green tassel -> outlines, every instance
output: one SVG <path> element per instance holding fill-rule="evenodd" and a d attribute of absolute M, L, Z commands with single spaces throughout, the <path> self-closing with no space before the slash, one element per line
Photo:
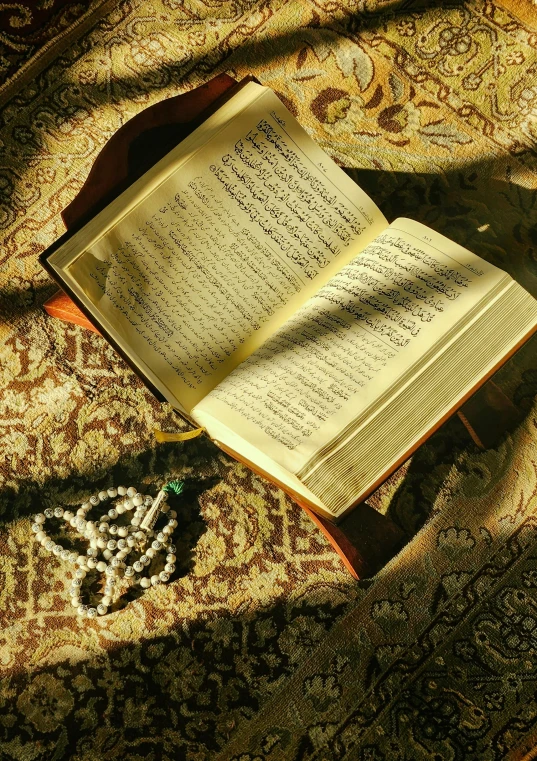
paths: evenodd
<path fill-rule="evenodd" d="M 163 491 L 170 493 L 175 493 L 173 494 L 179 495 L 183 492 L 185 483 L 184 481 L 171 481 L 163 487 Z"/>

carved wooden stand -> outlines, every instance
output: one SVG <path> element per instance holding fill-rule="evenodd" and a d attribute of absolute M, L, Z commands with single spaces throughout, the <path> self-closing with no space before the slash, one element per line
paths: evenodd
<path fill-rule="evenodd" d="M 99 154 L 85 183 L 73 201 L 62 211 L 62 218 L 68 231 L 78 227 L 102 209 L 183 139 L 228 98 L 237 81 L 223 74 L 192 91 L 155 104 L 131 119 L 113 136 Z M 320 529 L 338 553 L 350 573 L 357 579 L 372 575 L 393 556 L 405 543 L 406 536 L 393 522 L 364 502 L 359 505 L 337 526 L 313 513 L 306 505 L 300 505 Z M 519 412 L 493 382 L 489 381 L 464 406 L 458 414 L 474 441 L 483 448 L 493 447 L 503 431 L 519 421 Z M 49 315 L 99 332 L 65 293 L 59 292 L 43 305 Z"/>

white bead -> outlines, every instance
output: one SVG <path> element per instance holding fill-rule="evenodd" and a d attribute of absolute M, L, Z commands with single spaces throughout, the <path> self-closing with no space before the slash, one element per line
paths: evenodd
<path fill-rule="evenodd" d="M 175 563 L 176 561 L 176 555 L 172 553 L 168 553 L 166 557 L 166 562 L 169 563 Z"/>
<path fill-rule="evenodd" d="M 107 542 L 107 549 L 112 550 L 114 550 L 115 549 L 117 545 L 117 541 L 113 539 L 112 539 Z"/>
<path fill-rule="evenodd" d="M 124 560 L 127 556 L 129 554 L 127 550 L 124 550 L 117 553 L 116 557 L 120 562 Z"/>
<path fill-rule="evenodd" d="M 71 586 L 73 589 L 81 587 L 82 583 L 82 579 L 78 578 L 74 578 L 71 583 Z"/>
<path fill-rule="evenodd" d="M 156 586 L 160 584 L 161 582 L 161 581 L 158 575 L 157 576 L 156 574 L 151 577 L 151 584 L 152 586 Z"/>
<path fill-rule="evenodd" d="M 78 579 L 84 579 L 86 576 L 86 571 L 80 568 L 78 568 L 75 572 L 75 577 Z"/>
<path fill-rule="evenodd" d="M 171 563 L 166 563 L 163 570 L 170 574 L 172 574 L 175 570 L 175 564 Z"/>
<path fill-rule="evenodd" d="M 117 541 L 117 548 L 120 550 L 122 550 L 126 548 L 127 546 L 127 542 L 126 540 L 122 538 Z"/>
<path fill-rule="evenodd" d="M 131 498 L 127 498 L 123 503 L 123 506 L 127 511 L 132 509 L 133 507 L 133 502 Z"/>
<path fill-rule="evenodd" d="M 171 519 L 175 519 L 177 516 L 177 514 L 175 510 L 171 509 L 169 514 Z"/>
<path fill-rule="evenodd" d="M 72 564 L 73 564 L 77 563 L 78 557 L 76 552 L 70 552 L 69 558 L 69 562 Z"/>
<path fill-rule="evenodd" d="M 93 549 L 97 549 L 99 545 L 98 544 L 98 538 L 92 538 L 90 541 L 90 547 Z"/>
<path fill-rule="evenodd" d="M 144 498 L 144 505 L 147 507 L 151 506 L 153 502 L 154 501 L 152 496 L 148 495 L 147 494 Z"/>
<path fill-rule="evenodd" d="M 49 539 L 49 540 L 45 542 L 45 549 L 49 551 L 50 552 L 52 552 L 55 545 L 54 541 L 51 539 Z"/>
<path fill-rule="evenodd" d="M 50 518 L 54 517 L 54 513 L 53 509 L 49 508 L 47 508 L 44 510 L 44 514 L 46 518 Z"/>
<path fill-rule="evenodd" d="M 133 517 L 131 521 L 131 524 L 136 527 L 139 527 L 141 523 L 141 518 L 137 517 Z"/>
<path fill-rule="evenodd" d="M 176 551 L 176 547 L 174 544 L 170 543 L 169 545 L 168 543 L 167 549 L 168 553 L 175 553 Z"/>
<path fill-rule="evenodd" d="M 149 578 L 145 577 L 144 577 L 142 578 L 141 578 L 139 583 L 142 588 L 148 588 L 151 586 L 151 582 Z"/>
<path fill-rule="evenodd" d="M 115 570 L 117 569 L 110 565 L 108 565 L 105 570 L 105 572 L 106 576 L 111 577 L 117 576 L 116 575 L 117 571 Z"/>
<path fill-rule="evenodd" d="M 102 549 L 106 548 L 107 542 L 105 538 L 103 537 L 99 537 L 101 538 L 97 539 L 97 548 L 98 546 L 101 550 Z"/>
<path fill-rule="evenodd" d="M 113 555 L 112 551 L 108 549 L 104 549 L 103 554 L 103 558 L 104 556 L 105 560 L 109 560 L 111 559 Z"/>
<path fill-rule="evenodd" d="M 144 541 L 146 539 L 146 535 L 144 531 L 136 531 L 136 533 L 134 535 L 136 540 L 140 541 Z"/>
<path fill-rule="evenodd" d="M 118 495 L 123 496 L 125 496 L 127 493 L 127 488 L 123 486 L 118 486 L 117 491 Z"/>
<path fill-rule="evenodd" d="M 41 524 L 35 523 L 31 525 L 31 528 L 32 532 L 36 534 L 40 531 L 41 531 Z"/>
<path fill-rule="evenodd" d="M 46 546 L 50 538 L 49 536 L 45 534 L 45 535 L 41 541 L 41 545 L 46 548 Z"/>
<path fill-rule="evenodd" d="M 69 521 L 69 525 L 70 525 L 74 528 L 76 528 L 78 518 L 75 516 Z"/>
<path fill-rule="evenodd" d="M 86 614 L 88 618 L 95 618 L 97 615 L 97 609 L 94 607 L 89 607 Z"/>
<path fill-rule="evenodd" d="M 81 604 L 80 601 L 80 597 L 72 597 L 71 600 L 71 605 L 76 608 Z"/>
<path fill-rule="evenodd" d="M 135 572 L 133 567 L 131 566 L 126 566 L 124 573 L 124 576 L 128 578 L 134 576 L 134 574 Z"/>
<path fill-rule="evenodd" d="M 68 522 L 74 517 L 74 513 L 72 511 L 66 510 L 65 509 L 63 516 L 64 520 L 67 522 Z"/>
<path fill-rule="evenodd" d="M 97 562 L 96 568 L 99 572 L 104 573 L 106 570 L 107 566 L 106 562 L 102 561 Z"/>
<path fill-rule="evenodd" d="M 140 557 L 139 561 L 145 566 L 147 566 L 150 564 L 151 560 L 146 554 L 144 554 Z"/>
<path fill-rule="evenodd" d="M 106 605 L 105 605 L 101 602 L 97 607 L 97 611 L 99 615 L 104 615 L 106 614 L 108 609 Z"/>
<path fill-rule="evenodd" d="M 56 544 L 53 549 L 53 553 L 55 556 L 59 556 L 62 551 L 63 548 L 58 544 Z"/>
<path fill-rule="evenodd" d="M 76 515 L 83 518 L 85 516 L 86 512 L 83 507 L 77 509 Z"/>
<path fill-rule="evenodd" d="M 108 496 L 111 498 L 115 498 L 117 496 L 118 492 L 118 491 L 115 487 L 111 487 L 107 489 Z"/>
<path fill-rule="evenodd" d="M 157 540 L 161 542 L 162 543 L 166 541 L 166 536 L 162 531 L 157 534 Z"/>
<path fill-rule="evenodd" d="M 162 533 L 165 537 L 168 537 L 172 535 L 170 534 L 173 534 L 174 529 L 169 525 L 167 525 L 163 528 Z"/>
<path fill-rule="evenodd" d="M 117 518 L 118 514 L 116 509 L 112 508 L 108 511 L 108 515 L 110 519 L 114 520 Z"/>
<path fill-rule="evenodd" d="M 147 549 L 145 554 L 150 558 L 153 558 L 157 555 L 156 550 L 151 547 Z"/>
<path fill-rule="evenodd" d="M 77 610 L 78 614 L 82 616 L 85 616 L 87 612 L 88 608 L 88 606 L 86 605 L 80 605 Z"/>
<path fill-rule="evenodd" d="M 54 510 L 54 516 L 58 518 L 60 518 L 63 516 L 64 510 L 64 509 L 60 507 L 56 507 Z"/>
<path fill-rule="evenodd" d="M 154 550 L 159 551 L 163 546 L 161 542 L 157 540 L 156 540 L 152 542 L 152 545 L 151 545 Z"/>
<path fill-rule="evenodd" d="M 135 561 L 133 564 L 133 568 L 135 572 L 139 573 L 143 570 L 144 566 L 144 564 L 143 563 L 139 561 Z"/>
<path fill-rule="evenodd" d="M 137 493 L 137 491 L 134 487 L 130 486 L 132 487 L 128 487 L 127 492 L 128 497 L 134 497 Z"/>
<path fill-rule="evenodd" d="M 91 505 L 96 506 L 100 501 L 98 496 L 97 495 L 92 495 L 89 499 L 89 503 L 90 501 Z"/>
<path fill-rule="evenodd" d="M 136 542 L 136 541 L 135 537 L 131 536 L 127 538 L 127 545 L 131 548 L 135 546 Z"/>
<path fill-rule="evenodd" d="M 114 536 L 115 535 L 118 533 L 118 527 L 116 524 L 112 524 L 111 526 L 110 524 L 109 530 L 110 534 Z"/>
<path fill-rule="evenodd" d="M 104 606 L 109 606 L 112 601 L 112 599 L 110 596 L 106 595 L 104 596 L 103 596 L 101 600 L 101 604 L 106 605 Z"/>
<path fill-rule="evenodd" d="M 102 521 L 99 525 L 98 529 L 99 533 L 108 533 L 108 524 L 103 522 Z"/>
<path fill-rule="evenodd" d="M 68 549 L 67 550 L 66 548 L 61 551 L 60 556 L 62 560 L 67 561 L 70 553 Z"/>
<path fill-rule="evenodd" d="M 170 576 L 166 571 L 162 571 L 159 575 L 160 580 L 162 583 L 166 583 L 169 580 Z"/>
<path fill-rule="evenodd" d="M 135 507 L 139 507 L 139 506 L 143 505 L 144 500 L 142 495 L 140 494 L 136 494 L 133 498 L 133 503 Z"/>
<path fill-rule="evenodd" d="M 99 500 L 102 502 L 106 501 L 108 498 L 108 494 L 107 492 L 103 490 L 98 493 Z"/>
<path fill-rule="evenodd" d="M 39 530 L 35 535 L 35 539 L 40 542 L 42 542 L 47 536 L 45 531 L 41 530 Z"/>
<path fill-rule="evenodd" d="M 88 512 L 92 507 L 92 503 L 88 500 L 81 505 L 81 508 L 84 512 Z"/>
<path fill-rule="evenodd" d="M 118 536 L 124 538 L 128 536 L 128 529 L 125 527 L 123 526 L 118 528 Z"/>
<path fill-rule="evenodd" d="M 77 559 L 76 560 L 77 565 L 81 566 L 86 564 L 87 557 L 86 559 L 86 557 L 82 555 L 78 555 Z"/>
<path fill-rule="evenodd" d="M 97 561 L 92 557 L 91 557 L 87 559 L 86 563 L 87 567 L 91 569 L 95 569 L 97 565 Z"/>
<path fill-rule="evenodd" d="M 120 515 L 124 513 L 125 513 L 125 508 L 122 504 L 118 504 L 115 509 L 116 509 L 117 514 Z"/>
<path fill-rule="evenodd" d="M 44 514 L 43 513 L 39 513 L 34 516 L 34 522 L 39 524 L 43 524 L 44 523 L 46 519 Z"/>
<path fill-rule="evenodd" d="M 177 527 L 178 523 L 177 520 L 173 519 L 170 519 L 168 522 L 168 526 L 173 529 Z"/>
<path fill-rule="evenodd" d="M 161 503 L 160 510 L 163 513 L 168 513 L 170 509 L 170 507 L 167 503 L 163 502 L 165 503 Z"/>

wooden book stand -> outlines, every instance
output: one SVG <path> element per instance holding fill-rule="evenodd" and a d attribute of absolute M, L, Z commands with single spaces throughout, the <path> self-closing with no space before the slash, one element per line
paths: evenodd
<path fill-rule="evenodd" d="M 61 213 L 67 230 L 80 226 L 108 204 L 176 145 L 223 103 L 237 82 L 226 74 L 221 74 L 193 91 L 165 100 L 148 108 L 134 117 L 119 129 L 100 152 L 83 186 L 76 197 Z M 300 505 L 324 534 L 340 556 L 350 573 L 357 579 L 372 575 L 400 549 L 408 537 L 391 521 L 365 502 L 358 505 L 343 521 L 336 525 L 315 514 L 306 505 Z M 489 381 L 457 412 L 472 438 L 481 448 L 493 447 L 501 434 L 520 420 L 520 413 L 496 385 Z M 43 305 L 48 315 L 99 332 L 65 293 L 59 291 Z"/>

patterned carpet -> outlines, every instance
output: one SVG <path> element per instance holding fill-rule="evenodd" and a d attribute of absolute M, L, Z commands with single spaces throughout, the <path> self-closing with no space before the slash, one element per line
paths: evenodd
<path fill-rule="evenodd" d="M 77 34 L 76 29 L 86 21 L 90 21 L 94 10 L 99 10 L 104 0 L 83 0 L 76 2 L 69 0 L 43 0 L 39 2 L 32 0 L 23 0 L 23 2 L 0 4 L 0 83 L 3 84 L 10 79 L 19 80 L 30 64 L 46 56 L 49 50 L 54 55 L 53 49 L 56 40 L 65 46 L 65 38 L 70 34 Z"/>
<path fill-rule="evenodd" d="M 101 147 L 125 121 L 152 103 L 190 89 L 224 70 L 238 78 L 251 72 L 277 92 L 315 139 L 346 168 L 391 218 L 404 214 L 424 222 L 502 267 L 537 296 L 537 9 L 527 0 L 434 3 L 363 0 L 128 0 L 80 5 L 79 20 L 60 2 L 40 53 L 37 36 L 17 40 L 28 60 L 3 53 L 5 71 L 17 70 L 0 90 L 0 338 L 0 760 L 100 760 L 369 761 L 529 761 L 537 744 L 537 429 L 535 340 L 525 347 L 501 372 L 497 381 L 524 414 L 524 422 L 494 449 L 478 451 L 456 418 L 443 427 L 372 502 L 407 531 L 410 542 L 375 578 L 354 583 L 315 526 L 283 494 L 202 440 L 157 446 L 152 429 L 177 430 L 183 425 L 170 409 L 160 406 L 99 336 L 45 317 L 41 304 L 56 290 L 37 263 L 37 255 L 63 232 L 59 211 L 76 195 Z M 97 621 L 79 620 L 66 600 L 63 564 L 32 542 L 29 517 L 49 506 L 78 504 L 96 489 L 123 482 L 154 493 L 170 478 L 186 478 L 186 495 L 174 501 L 180 523 L 177 569 L 170 584 L 146 591 Z M 52 3 L 31 4 L 44 12 Z"/>

